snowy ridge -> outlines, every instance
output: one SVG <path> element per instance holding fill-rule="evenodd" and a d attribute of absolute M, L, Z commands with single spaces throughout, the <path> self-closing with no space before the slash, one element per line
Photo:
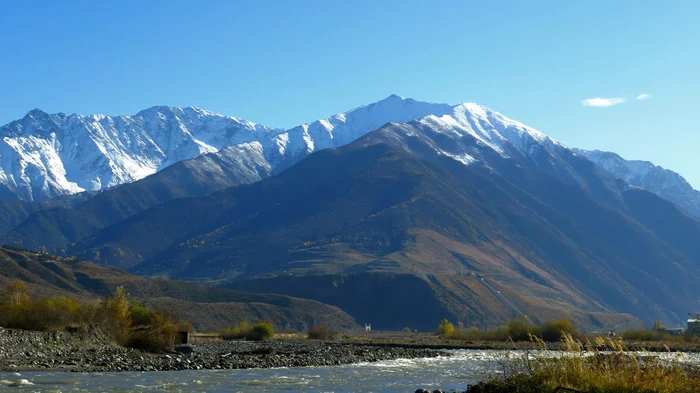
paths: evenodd
<path fill-rule="evenodd" d="M 694 189 L 682 176 L 675 172 L 655 165 L 649 161 L 626 160 L 616 153 L 594 150 L 573 149 L 576 153 L 585 156 L 617 178 L 623 180 L 633 186 L 645 189 L 673 202 L 684 208 L 695 216 L 700 217 L 700 192 Z"/>
<path fill-rule="evenodd" d="M 2 196 L 8 193 L 25 200 L 45 199 L 90 190 L 100 190 L 141 179 L 176 162 L 220 151 L 226 147 L 239 146 L 235 151 L 221 152 L 222 158 L 233 161 L 235 154 L 252 156 L 235 160 L 272 172 L 285 169 L 313 151 L 343 146 L 388 123 L 423 122 L 437 128 L 470 135 L 504 155 L 503 143 L 510 142 L 525 151 L 558 144 L 542 133 L 476 104 L 447 105 L 422 102 L 393 95 L 383 100 L 324 119 L 285 130 L 265 127 L 234 117 L 224 116 L 194 107 L 152 107 L 132 116 L 80 115 L 48 114 L 37 109 L 31 111 L 22 119 L 0 127 L 0 181 L 7 189 Z M 445 152 L 441 153 L 456 157 L 462 162 L 470 163 L 476 160 L 465 152 Z"/>
<path fill-rule="evenodd" d="M 30 112 L 22 119 L 0 127 L 0 181 L 20 199 L 31 200 L 43 199 L 90 190 L 99 190 L 140 179 L 156 172 L 175 162 L 218 151 L 225 147 L 258 139 L 273 130 L 249 122 L 219 115 L 193 107 L 185 108 L 152 107 L 133 116 L 116 116 L 94 115 L 90 116 L 57 114 L 50 115 L 36 109 Z"/>

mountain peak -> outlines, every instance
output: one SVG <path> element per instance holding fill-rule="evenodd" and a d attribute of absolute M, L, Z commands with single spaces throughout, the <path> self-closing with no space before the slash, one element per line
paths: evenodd
<path fill-rule="evenodd" d="M 31 110 L 24 116 L 26 117 L 45 116 L 49 114 L 47 113 L 42 110 L 38 108 L 35 108 Z"/>
<path fill-rule="evenodd" d="M 23 117 L 21 121 L 28 124 L 35 124 L 40 130 L 44 126 L 50 124 L 59 123 L 63 121 L 67 116 L 61 112 L 50 114 L 38 108 L 36 108 L 31 110 Z"/>
<path fill-rule="evenodd" d="M 397 94 L 392 94 L 386 98 L 380 101 L 398 100 L 405 100 L 405 98 L 404 97 Z"/>

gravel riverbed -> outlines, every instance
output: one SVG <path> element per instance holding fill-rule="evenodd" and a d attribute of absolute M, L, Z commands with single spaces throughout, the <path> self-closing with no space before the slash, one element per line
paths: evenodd
<path fill-rule="evenodd" d="M 94 371 L 150 371 L 257 368 L 317 366 L 326 366 L 387 360 L 436 357 L 449 355 L 439 350 L 376 344 L 355 344 L 327 341 L 292 340 L 201 342 L 177 347 L 171 354 L 150 354 L 116 345 L 98 332 L 74 332 L 62 331 L 54 333 L 35 332 L 16 330 L 0 330 L 0 371 L 53 370 L 89 372 Z"/>

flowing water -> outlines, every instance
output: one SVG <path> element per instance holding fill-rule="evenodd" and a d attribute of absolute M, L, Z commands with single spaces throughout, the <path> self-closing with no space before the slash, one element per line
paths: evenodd
<path fill-rule="evenodd" d="M 248 392 L 394 392 L 409 393 L 421 388 L 452 390 L 466 389 L 467 385 L 499 371 L 504 360 L 523 358 L 525 353 L 518 351 L 470 350 L 457 350 L 449 357 L 398 360 L 340 366 L 239 370 L 212 370 L 159 372 L 90 373 L 42 372 L 0 373 L 0 391 L 33 392 Z M 700 354 L 659 354 L 664 359 L 700 364 Z"/>

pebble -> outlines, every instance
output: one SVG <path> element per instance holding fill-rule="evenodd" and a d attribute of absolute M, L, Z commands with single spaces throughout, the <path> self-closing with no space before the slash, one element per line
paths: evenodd
<path fill-rule="evenodd" d="M 0 355 L 0 371 L 10 371 L 48 368 L 63 371 L 159 371 L 194 369 L 232 369 L 311 366 L 326 366 L 407 358 L 446 356 L 444 352 L 429 349 L 343 343 L 302 340 L 274 340 L 258 342 L 246 341 L 234 341 L 195 343 L 168 354 L 150 354 L 116 345 L 98 332 L 67 332 L 47 333 L 16 330 L 0 331 L 0 345 L 3 349 Z"/>

